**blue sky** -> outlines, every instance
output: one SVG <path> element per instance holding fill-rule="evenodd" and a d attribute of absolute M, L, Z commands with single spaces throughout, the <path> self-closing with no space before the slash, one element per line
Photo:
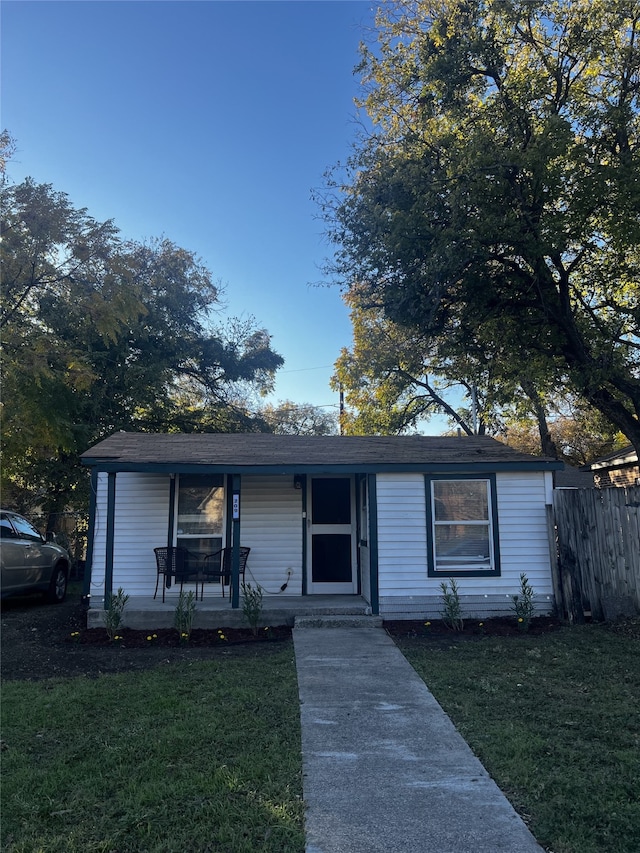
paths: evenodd
<path fill-rule="evenodd" d="M 360 89 L 354 69 L 359 59 L 358 46 L 373 23 L 376 2 L 353 0 L 140 0 L 100 2 L 92 0 L 4 0 L 0 5 L 2 28 L 2 124 L 16 139 L 18 150 L 10 166 L 10 176 L 18 182 L 28 175 L 68 194 L 72 202 L 100 220 L 113 219 L 124 237 L 139 240 L 163 236 L 196 253 L 224 286 L 227 316 L 252 316 L 271 333 L 273 346 L 285 359 L 271 402 L 287 399 L 337 410 L 338 400 L 328 383 L 341 348 L 351 344 L 351 323 L 337 288 L 319 287 L 322 261 L 331 253 L 311 192 L 322 187 L 326 169 L 347 159 L 360 127 L 354 100 Z M 441 431 L 445 421 L 434 421 L 425 431 Z"/>
<path fill-rule="evenodd" d="M 327 384 L 341 347 L 351 344 L 351 325 L 337 288 L 319 288 L 321 262 L 330 252 L 311 192 L 322 185 L 325 170 L 347 157 L 358 130 L 356 109 L 358 46 L 375 14 L 373 3 L 342 0 L 320 2 L 253 0 L 229 2 L 75 2 L 2 0 L 2 126 L 13 134 L 18 148 L 9 172 L 16 182 L 28 176 L 64 192 L 97 219 L 113 219 L 125 238 L 166 237 L 197 254 L 226 289 L 227 314 L 253 317 L 273 335 L 273 347 L 285 357 L 273 399 L 337 406 L 338 400 Z"/>

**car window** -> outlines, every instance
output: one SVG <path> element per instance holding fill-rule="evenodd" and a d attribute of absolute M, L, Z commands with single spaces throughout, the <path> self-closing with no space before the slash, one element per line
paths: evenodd
<path fill-rule="evenodd" d="M 0 538 L 5 539 L 13 538 L 14 539 L 18 537 L 12 526 L 8 518 L 3 514 L 0 518 Z"/>
<path fill-rule="evenodd" d="M 13 516 L 12 521 L 13 525 L 18 532 L 21 538 L 25 538 L 41 542 L 42 538 L 36 528 L 25 519 L 18 516 Z"/>

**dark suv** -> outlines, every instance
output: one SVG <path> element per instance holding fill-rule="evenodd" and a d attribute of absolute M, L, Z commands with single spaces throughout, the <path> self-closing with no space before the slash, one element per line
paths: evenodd
<path fill-rule="evenodd" d="M 2 597 L 42 590 L 50 601 L 56 603 L 62 602 L 66 595 L 70 566 L 70 557 L 66 550 L 52 541 L 45 540 L 31 523 L 16 513 L 0 510 L 0 524 L 1 592 Z"/>

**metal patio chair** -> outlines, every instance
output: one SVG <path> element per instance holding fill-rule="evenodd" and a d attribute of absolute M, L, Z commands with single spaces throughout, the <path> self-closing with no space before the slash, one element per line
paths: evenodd
<path fill-rule="evenodd" d="M 157 577 L 154 598 L 156 598 L 161 577 L 163 578 L 162 589 L 162 600 L 165 601 L 165 589 L 170 587 L 172 582 L 180 583 L 180 592 L 182 592 L 184 583 L 190 580 L 199 581 L 199 572 L 191 570 L 191 553 L 186 549 L 177 545 L 154 548 L 157 568 Z"/>
<path fill-rule="evenodd" d="M 223 597 L 226 597 L 225 589 L 225 585 L 229 585 L 229 597 L 231 597 L 232 553 L 233 549 L 230 547 L 226 547 L 220 549 L 212 554 L 206 555 L 203 559 L 202 575 L 207 582 L 220 580 L 221 584 Z M 247 561 L 251 548 L 244 546 L 240 546 L 239 572 L 241 583 L 244 582 Z"/>

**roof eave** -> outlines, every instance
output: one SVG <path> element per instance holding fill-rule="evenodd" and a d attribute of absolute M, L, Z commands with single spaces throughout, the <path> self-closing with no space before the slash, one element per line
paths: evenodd
<path fill-rule="evenodd" d="M 386 473 L 398 472 L 411 473 L 436 473 L 477 472 L 481 473 L 525 471 L 545 471 L 562 470 L 565 463 L 549 460 L 503 461 L 428 462 L 414 463 L 297 463 L 250 465 L 206 463 L 162 462 L 126 462 L 112 459 L 84 457 L 82 463 L 101 472 L 167 473 L 165 474 L 186 473 L 219 474 L 224 473 L 277 475 L 298 474 L 321 474 Z"/>

